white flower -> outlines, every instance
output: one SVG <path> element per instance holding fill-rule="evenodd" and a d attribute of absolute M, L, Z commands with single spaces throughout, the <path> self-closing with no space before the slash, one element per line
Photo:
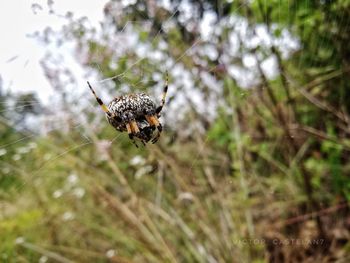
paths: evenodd
<path fill-rule="evenodd" d="M 77 189 L 76 187 L 73 191 L 73 194 L 78 198 L 82 198 L 85 194 L 85 190 L 83 188 L 79 187 Z"/>
<path fill-rule="evenodd" d="M 153 169 L 154 168 L 150 165 L 148 165 L 143 167 L 142 167 L 136 171 L 135 175 L 135 179 L 139 179 L 144 175 L 152 171 Z"/>
<path fill-rule="evenodd" d="M 178 196 L 178 200 L 183 201 L 187 201 L 185 200 L 192 201 L 194 199 L 193 194 L 189 192 L 181 192 Z"/>
<path fill-rule="evenodd" d="M 109 150 L 111 147 L 111 141 L 105 140 L 101 140 L 96 144 L 97 148 L 97 150 L 99 154 L 98 156 L 99 160 L 103 161 L 108 160 L 109 156 Z"/>
<path fill-rule="evenodd" d="M 62 196 L 63 192 L 63 191 L 59 189 L 59 190 L 54 191 L 53 196 L 53 197 L 57 199 L 58 198 Z"/>
<path fill-rule="evenodd" d="M 41 256 L 39 260 L 39 263 L 44 263 L 48 261 L 48 257 L 46 256 Z"/>
<path fill-rule="evenodd" d="M 108 249 L 110 250 L 106 251 L 106 256 L 107 258 L 111 258 L 115 256 L 117 254 L 116 250 L 112 249 Z"/>
<path fill-rule="evenodd" d="M 43 157 L 44 160 L 46 161 L 50 159 L 52 155 L 48 153 L 46 153 Z"/>
<path fill-rule="evenodd" d="M 10 171 L 11 170 L 7 167 L 6 167 L 2 169 L 3 174 L 8 174 Z"/>
<path fill-rule="evenodd" d="M 25 239 L 22 237 L 18 237 L 17 239 L 16 237 L 15 243 L 17 244 L 21 244 L 25 242 Z"/>
<path fill-rule="evenodd" d="M 71 185 L 75 185 L 78 181 L 78 176 L 75 174 L 70 174 L 67 179 L 68 183 Z"/>
<path fill-rule="evenodd" d="M 142 156 L 138 155 L 137 155 L 130 160 L 130 164 L 134 166 L 141 165 L 145 164 L 145 160 Z"/>
<path fill-rule="evenodd" d="M 16 154 L 12 156 L 12 159 L 15 161 L 17 161 L 21 159 L 21 155 L 20 154 Z"/>
<path fill-rule="evenodd" d="M 28 145 L 29 148 L 33 149 L 37 147 L 37 144 L 33 142 L 30 142 Z"/>
<path fill-rule="evenodd" d="M 62 215 L 62 219 L 65 221 L 73 220 L 75 216 L 74 215 L 72 212 L 66 211 L 68 212 L 66 212 Z"/>
<path fill-rule="evenodd" d="M 0 156 L 2 156 L 6 154 L 7 152 L 7 150 L 3 148 L 1 148 L 0 151 Z"/>
<path fill-rule="evenodd" d="M 26 147 L 20 147 L 18 148 L 17 149 L 17 153 L 21 154 L 25 154 L 29 152 L 30 150 L 30 148 Z"/>

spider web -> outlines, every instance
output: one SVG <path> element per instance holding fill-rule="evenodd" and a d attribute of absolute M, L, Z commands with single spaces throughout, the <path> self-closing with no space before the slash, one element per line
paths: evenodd
<path fill-rule="evenodd" d="M 81 148 L 90 146 L 94 143 L 88 136 L 81 131 L 81 139 L 84 139 L 82 143 L 77 142 L 75 146 L 65 149 L 60 153 L 48 154 L 49 157 L 43 161 L 39 168 L 33 171 L 29 171 L 30 175 L 24 179 L 24 183 L 19 186 L 16 190 L 20 190 L 23 186 L 29 182 L 32 182 L 33 179 L 38 173 L 43 171 L 50 163 L 55 161 L 76 150 Z M 1 149 L 5 150 L 11 147 L 15 147 L 16 144 L 25 142 L 29 143 L 29 139 L 36 138 L 37 134 L 29 130 L 20 131 L 18 132 L 26 134 L 20 138 L 0 146 Z M 114 76 L 110 78 L 103 79 L 97 82 L 102 83 L 117 78 L 121 80 L 126 72 L 130 70 L 139 64 L 139 63 L 146 58 L 140 58 L 134 63 L 126 70 L 122 73 Z M 7 109 L 1 111 L 1 113 L 21 109 L 30 106 L 34 106 L 41 103 L 37 101 L 22 101 L 25 103 L 18 106 L 12 107 L 7 107 Z M 87 121 L 80 118 L 74 120 L 72 132 L 73 131 L 87 125 L 87 123 L 81 123 Z M 197 40 L 193 45 L 184 52 L 176 60 L 174 65 L 184 56 L 194 48 L 198 44 L 200 40 Z M 47 130 L 46 132 L 49 133 L 53 131 L 59 130 L 67 124 L 61 122 L 61 124 Z M 91 108 L 97 109 L 95 105 L 90 102 L 91 94 L 85 94 L 82 98 L 87 100 Z M 117 147 L 116 140 L 122 136 L 119 134 L 107 141 L 115 147 Z M 120 32 L 121 34 L 126 29 L 127 25 L 137 23 L 136 21 L 128 21 Z M 4 117 L 2 117 L 2 122 L 6 123 L 9 126 L 13 126 L 12 122 Z M 152 45 L 156 41 L 160 34 L 162 29 L 160 29 L 155 36 L 151 42 Z M 168 21 L 176 15 L 180 11 L 176 9 L 167 20 Z M 4 104 L 8 104 L 8 102 L 0 102 Z M 17 101 L 17 103 L 22 103 L 21 101 Z"/>
<path fill-rule="evenodd" d="M 15 191 L 18 191 L 27 184 L 32 183 L 33 179 L 43 172 L 52 162 L 56 162 L 68 154 L 85 147 L 94 147 L 94 142 L 86 131 L 86 130 L 91 128 L 86 119 L 78 117 L 73 117 L 73 127 L 71 131 L 79 129 L 83 127 L 80 131 L 81 137 L 80 136 L 81 141 L 77 141 L 75 145 L 64 149 L 60 148 L 60 152 L 52 152 L 51 155 L 47 160 L 43 160 L 42 164 L 35 171 L 29 171 L 29 176 L 24 179 L 24 183 L 17 187 Z M 145 58 L 139 58 L 123 72 L 108 78 L 92 81 L 100 85 L 99 92 L 103 89 L 103 85 L 112 80 L 117 79 L 122 83 L 125 78 L 126 73 L 139 65 Z M 193 51 L 196 47 L 202 43 L 203 39 L 200 37 L 193 42 L 193 44 L 184 51 L 177 57 L 172 59 L 171 65 L 167 70 L 171 73 L 180 64 L 182 59 Z M 38 135 L 30 131 L 25 131 L 25 135 L 20 138 L 0 146 L 0 149 L 7 149 L 15 146 L 16 144 L 26 142 L 29 144 L 33 138 L 34 138 Z M 194 167 L 202 157 L 209 139 L 209 135 L 206 134 L 198 151 L 191 163 L 188 176 L 190 176 L 193 172 Z M 98 107 L 91 99 L 91 95 L 88 91 L 83 95 L 82 99 L 87 102 L 90 108 L 99 111 Z M 116 136 L 106 139 L 108 143 L 116 147 L 122 142 L 118 140 L 122 137 L 122 134 L 116 134 Z M 10 111 L 23 108 L 27 106 L 33 106 L 39 103 L 35 101 L 31 102 L 26 101 L 25 104 L 0 111 L 3 112 Z M 160 29 L 151 41 L 151 47 L 160 37 L 161 29 Z M 241 177 L 241 185 L 247 192 L 247 178 Z M 171 20 L 180 10 L 175 9 L 164 23 Z M 138 22 L 134 21 L 128 21 L 120 32 L 120 34 L 124 32 L 129 24 L 134 24 Z M 216 70 L 221 65 L 217 65 L 205 70 L 206 74 Z M 170 94 L 176 92 L 171 88 L 175 88 L 171 81 L 174 78 L 170 78 L 169 91 Z M 67 124 L 63 123 L 60 126 L 49 129 L 49 132 L 59 130 Z M 1 121 L 6 122 L 9 126 L 13 126 L 10 120 L 2 117 Z M 199 73 L 198 75 L 192 79 L 194 83 L 200 80 L 201 77 Z M 236 132 L 237 139 L 239 142 L 241 135 L 239 129 Z M 345 10 L 342 15 L 341 21 L 345 21 Z M 143 71 L 150 73 L 149 69 L 143 67 Z M 96 119 L 97 122 L 104 121 L 102 117 Z M 235 96 L 230 89 L 229 91 L 231 98 Z M 315 63 L 311 66 L 317 66 L 317 63 Z M 160 81 L 160 87 L 164 84 Z M 241 8 L 245 5 L 243 4 L 238 8 Z M 166 131 L 171 128 L 166 128 L 165 133 Z M 242 25 L 245 21 L 241 21 Z M 301 57 L 299 62 L 301 64 Z"/>
<path fill-rule="evenodd" d="M 53 154 L 48 160 L 43 161 L 42 165 L 36 170 L 30 172 L 31 176 L 25 180 L 25 183 L 19 187 L 23 187 L 28 182 L 32 180 L 35 175 L 47 167 L 52 162 L 56 161 L 69 153 L 81 148 L 91 146 L 93 142 L 90 137 L 81 130 L 81 138 L 83 141 L 74 146 L 64 150 L 60 153 Z M 192 42 L 194 43 L 178 56 L 171 60 L 171 66 L 165 69 L 170 72 L 180 64 L 182 59 L 198 46 L 203 41 L 202 36 L 200 36 Z M 147 57 L 141 57 L 123 72 L 114 76 L 91 82 L 103 84 L 111 80 L 118 79 L 121 83 L 126 73 L 139 65 Z M 18 143 L 36 136 L 36 134 L 26 131 L 28 134 L 19 139 L 1 146 L 3 148 L 11 147 Z M 208 135 L 206 135 L 202 146 L 193 161 L 189 172 L 192 173 L 192 168 L 196 163 L 205 149 L 206 144 L 208 140 Z M 80 128 L 83 126 L 88 130 L 86 120 L 78 118 L 73 121 L 75 125 L 72 131 Z M 82 98 L 88 102 L 90 107 L 96 109 L 97 108 L 95 104 L 91 102 L 91 95 L 87 91 Z M 3 112 L 18 109 L 28 106 L 32 106 L 41 102 L 32 102 L 34 103 L 29 103 L 1 111 Z M 163 27 L 156 34 L 150 42 L 150 47 L 160 38 Z M 177 7 L 163 23 L 164 24 L 171 20 L 179 11 L 179 7 Z M 122 29 L 119 33 L 123 33 L 126 29 L 128 25 L 132 24 L 143 23 L 136 21 L 127 21 Z M 116 148 L 116 139 L 120 138 L 120 134 L 108 140 Z M 217 65 L 208 69 L 204 69 L 205 73 L 210 73 L 218 68 L 221 65 Z M 66 124 L 63 122 L 60 126 L 49 129 L 48 132 L 59 130 Z M 193 83 L 200 80 L 201 77 L 199 73 L 198 76 L 192 78 Z M 248 3 L 244 3 L 234 10 L 235 12 Z M 169 93 L 173 92 L 171 81 L 170 83 Z M 142 68 L 142 70 L 149 73 L 150 71 L 146 68 Z M 169 128 L 165 127 L 165 132 Z M 99 121 L 105 121 L 100 119 L 99 119 Z M 134 85 L 137 86 L 138 82 Z M 6 120 L 9 124 L 10 121 Z"/>

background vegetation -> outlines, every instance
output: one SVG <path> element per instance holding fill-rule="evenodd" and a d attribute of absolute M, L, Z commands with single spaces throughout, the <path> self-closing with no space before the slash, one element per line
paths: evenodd
<path fill-rule="evenodd" d="M 19 96 L 2 94 L 0 108 L 0 262 L 348 262 L 350 258 L 350 220 L 348 203 L 350 199 L 349 157 L 350 111 L 350 4 L 350 0 L 322 1 L 311 0 L 195 1 L 171 0 L 168 7 L 155 0 L 143 1 L 110 1 L 104 8 L 105 19 L 99 30 L 89 24 L 88 18 L 79 18 L 70 13 L 66 15 L 67 23 L 58 33 L 49 28 L 37 35 L 38 41 L 58 49 L 68 43 L 73 43 L 75 58 L 88 71 L 87 76 L 104 99 L 123 92 L 144 91 L 159 99 L 165 70 L 169 70 L 170 77 L 169 98 L 162 117 L 165 129 L 158 144 L 137 148 L 130 142 L 126 134 L 119 134 L 108 125 L 88 90 L 81 96 L 76 93 L 76 80 L 70 68 L 57 66 L 55 52 L 49 53 L 42 63 L 46 75 L 57 92 L 58 103 L 49 107 L 41 105 L 34 94 Z M 33 129 L 30 119 L 40 119 L 40 129 Z M 211 26 L 207 25 L 202 21 L 211 21 Z"/>

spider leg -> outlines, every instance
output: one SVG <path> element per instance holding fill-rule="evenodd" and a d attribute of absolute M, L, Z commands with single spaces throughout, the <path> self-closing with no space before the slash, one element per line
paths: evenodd
<path fill-rule="evenodd" d="M 163 89 L 163 93 L 161 103 L 159 107 L 158 106 L 156 110 L 157 116 L 159 116 L 165 103 L 165 99 L 167 94 L 168 88 L 168 73 L 166 70 L 166 75 L 165 79 L 166 77 L 165 85 Z"/>
<path fill-rule="evenodd" d="M 133 141 L 136 146 L 136 142 L 133 137 L 135 135 L 136 135 L 137 139 L 138 137 L 144 146 L 146 145 L 146 144 L 144 140 L 140 135 L 140 130 L 138 126 L 136 121 L 135 120 L 131 120 L 129 124 L 126 125 L 129 125 L 130 129 L 131 133 L 129 133 L 129 137 L 129 138 L 133 140 Z M 129 130 L 127 131 L 129 132 Z M 128 127 L 127 128 L 128 130 Z"/>
<path fill-rule="evenodd" d="M 105 104 L 103 102 L 96 94 L 94 90 L 88 81 L 87 82 L 87 83 L 91 91 L 96 99 L 98 103 L 101 107 L 104 112 L 110 117 L 114 116 L 113 115 L 109 110 Z"/>
<path fill-rule="evenodd" d="M 133 133 L 133 134 L 137 134 L 141 132 L 140 131 L 135 120 L 132 120 L 130 123 L 131 129 Z"/>
<path fill-rule="evenodd" d="M 133 134 L 137 136 L 140 140 L 144 146 L 146 145 L 144 141 L 140 136 L 139 138 L 140 132 L 140 130 L 138 126 L 136 121 L 134 120 L 130 122 L 131 129 Z"/>
<path fill-rule="evenodd" d="M 145 117 L 149 124 L 152 126 L 157 128 L 158 132 L 155 138 L 152 139 L 152 142 L 153 144 L 157 142 L 159 138 L 162 131 L 162 126 L 159 121 L 156 115 L 150 116 L 146 115 Z"/>
<path fill-rule="evenodd" d="M 134 136 L 131 125 L 130 123 L 127 123 L 126 126 L 129 137 L 132 141 L 134 145 L 138 148 L 138 146 L 134 138 Z"/>
<path fill-rule="evenodd" d="M 152 141 L 152 144 L 154 144 L 158 141 L 160 137 L 160 133 L 158 132 L 156 137 L 152 139 L 151 143 Z"/>

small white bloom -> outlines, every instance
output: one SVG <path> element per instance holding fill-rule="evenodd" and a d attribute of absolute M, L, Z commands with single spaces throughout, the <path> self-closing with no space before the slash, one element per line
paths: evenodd
<path fill-rule="evenodd" d="M 141 165 L 145 164 L 145 160 L 142 156 L 138 155 L 137 155 L 130 160 L 130 164 L 134 166 Z"/>
<path fill-rule="evenodd" d="M 106 251 L 106 256 L 107 258 L 111 258 L 115 256 L 117 254 L 116 250 L 112 249 L 109 249 L 111 250 Z"/>
<path fill-rule="evenodd" d="M 59 190 L 54 191 L 53 195 L 54 199 L 55 197 L 56 199 L 61 197 L 63 193 L 63 191 L 59 189 Z"/>
<path fill-rule="evenodd" d="M 25 154 L 29 152 L 30 150 L 30 148 L 26 147 L 20 147 L 18 148 L 17 149 L 17 153 L 21 154 Z"/>
<path fill-rule="evenodd" d="M 17 161 L 21 159 L 21 155 L 20 154 L 16 154 L 12 156 L 12 159 L 15 161 Z"/>
<path fill-rule="evenodd" d="M 135 179 L 139 179 L 144 175 L 152 171 L 153 169 L 154 168 L 150 165 L 148 165 L 143 167 L 142 167 L 136 171 L 135 175 Z"/>
<path fill-rule="evenodd" d="M 37 147 L 37 144 L 33 142 L 30 142 L 28 145 L 29 148 L 33 149 Z"/>
<path fill-rule="evenodd" d="M 191 201 L 194 199 L 193 194 L 189 192 L 181 192 L 178 196 L 178 200 L 182 201 L 186 200 Z"/>
<path fill-rule="evenodd" d="M 7 167 L 6 167 L 2 169 L 3 174 L 8 174 L 10 171 L 11 170 Z"/>
<path fill-rule="evenodd" d="M 73 194 L 78 198 L 82 198 L 85 194 L 85 190 L 83 188 L 79 187 L 77 189 L 76 187 L 73 191 Z"/>
<path fill-rule="evenodd" d="M 7 150 L 3 148 L 1 148 L 0 151 L 0 156 L 2 156 L 6 154 L 7 152 Z"/>
<path fill-rule="evenodd" d="M 62 219 L 65 221 L 73 220 L 74 218 L 74 214 L 71 212 L 68 211 L 66 212 L 62 215 Z"/>
<path fill-rule="evenodd" d="M 78 176 L 75 174 L 70 174 L 67 179 L 68 183 L 72 185 L 75 185 L 78 181 Z"/>
<path fill-rule="evenodd" d="M 39 263 L 46 263 L 48 261 L 48 257 L 46 256 L 41 256 L 39 260 Z"/>
<path fill-rule="evenodd" d="M 15 243 L 17 244 L 21 244 L 25 242 L 25 239 L 22 237 L 18 237 L 17 239 L 16 237 Z"/>
<path fill-rule="evenodd" d="M 46 153 L 43 157 L 44 160 L 46 161 L 50 159 L 51 159 L 51 157 L 52 155 L 48 153 Z"/>
<path fill-rule="evenodd" d="M 106 140 L 101 140 L 96 144 L 98 153 L 98 157 L 100 161 L 104 161 L 108 160 L 109 156 L 109 151 L 111 147 L 111 143 L 113 142 Z"/>

